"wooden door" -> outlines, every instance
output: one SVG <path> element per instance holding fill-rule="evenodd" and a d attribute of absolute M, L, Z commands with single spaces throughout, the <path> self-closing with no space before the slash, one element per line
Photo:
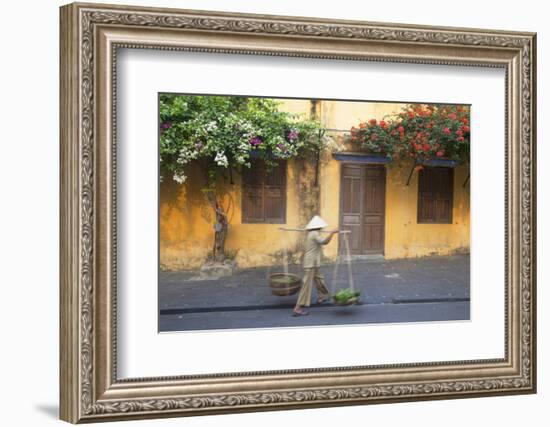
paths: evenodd
<path fill-rule="evenodd" d="M 342 199 L 341 206 L 341 215 L 340 222 L 342 230 L 350 230 L 349 238 L 350 250 L 352 254 L 362 254 L 362 241 L 361 237 L 362 233 L 362 197 L 363 193 L 362 189 L 363 169 L 361 166 L 342 164 L 341 194 Z"/>
<path fill-rule="evenodd" d="M 365 179 L 363 219 L 363 253 L 368 254 L 384 254 L 385 197 L 385 167 L 377 165 L 368 165 L 365 169 Z"/>
<path fill-rule="evenodd" d="M 341 190 L 341 213 L 340 217 L 341 229 L 350 231 L 350 252 L 357 255 L 370 254 L 384 254 L 385 188 L 385 167 L 378 165 L 367 165 L 345 164 L 342 167 Z"/>

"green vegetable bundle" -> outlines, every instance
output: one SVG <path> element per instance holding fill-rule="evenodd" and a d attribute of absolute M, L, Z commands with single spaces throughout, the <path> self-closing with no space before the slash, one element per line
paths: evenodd
<path fill-rule="evenodd" d="M 344 304 L 349 303 L 353 303 L 358 301 L 360 295 L 360 291 L 355 291 L 350 288 L 346 288 L 348 289 L 343 289 L 337 292 L 333 297 L 336 303 Z"/>

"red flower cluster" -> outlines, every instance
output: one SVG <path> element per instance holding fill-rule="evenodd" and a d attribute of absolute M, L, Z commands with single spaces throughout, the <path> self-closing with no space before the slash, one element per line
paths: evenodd
<path fill-rule="evenodd" d="M 387 117 L 382 120 L 371 119 L 351 128 L 351 141 L 360 144 L 363 149 L 375 153 L 381 153 L 394 157 L 406 156 L 415 158 L 446 157 L 466 161 L 469 157 L 469 138 L 470 134 L 469 119 L 469 108 L 461 106 L 442 105 L 411 104 L 398 113 Z"/>

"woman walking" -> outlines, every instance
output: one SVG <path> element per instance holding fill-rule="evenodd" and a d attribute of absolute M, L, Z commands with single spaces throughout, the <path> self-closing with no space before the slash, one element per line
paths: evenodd
<path fill-rule="evenodd" d="M 333 231 L 326 237 L 321 236 L 321 230 L 329 225 L 321 218 L 316 214 L 306 226 L 307 233 L 304 250 L 303 267 L 305 272 L 302 287 L 300 291 L 296 305 L 293 311 L 293 316 L 300 316 L 307 315 L 308 311 L 303 308 L 309 307 L 311 298 L 312 286 L 314 282 L 317 290 L 317 302 L 320 303 L 327 301 L 329 297 L 329 292 L 325 284 L 323 276 L 319 272 L 322 256 L 322 246 L 328 244 L 331 240 L 334 234 L 338 233 L 338 230 Z"/>

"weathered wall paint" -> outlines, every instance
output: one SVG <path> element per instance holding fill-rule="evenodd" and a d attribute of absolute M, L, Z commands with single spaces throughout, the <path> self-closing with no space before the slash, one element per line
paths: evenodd
<path fill-rule="evenodd" d="M 468 169 L 464 166 L 456 167 L 454 173 L 454 186 L 452 224 L 417 224 L 418 188 L 418 173 L 414 171 L 409 186 L 406 185 L 413 163 L 408 161 L 389 164 L 387 168 L 386 187 L 386 218 L 385 241 L 385 255 L 387 259 L 425 256 L 430 255 L 446 255 L 458 252 L 469 252 L 470 242 L 470 206 L 469 185 L 463 186 L 468 174 Z"/>
<path fill-rule="evenodd" d="M 160 263 L 162 269 L 172 270 L 196 268 L 201 266 L 212 250 L 214 233 L 213 227 L 214 215 L 210 206 L 205 203 L 204 197 L 200 191 L 202 176 L 198 168 L 189 170 L 188 182 L 199 184 L 180 186 L 170 180 L 165 180 L 161 187 L 160 214 Z M 226 251 L 229 257 L 234 259 L 240 267 L 266 265 L 282 260 L 284 247 L 292 249 L 299 243 L 299 233 L 284 232 L 278 229 L 286 224 L 242 224 L 240 176 L 235 176 L 233 185 L 226 183 L 227 195 L 224 205 L 231 204 L 229 212 L 230 225 L 226 243 Z M 295 166 L 294 161 L 288 163 L 287 188 L 287 224 L 298 225 L 294 220 L 299 217 L 299 209 L 300 199 L 296 173 L 301 170 Z"/>
<path fill-rule="evenodd" d="M 414 171 L 410 184 L 406 184 L 412 165 L 409 160 L 387 164 L 386 193 L 385 256 L 388 259 L 470 251 L 469 185 L 462 186 L 468 174 L 467 168 L 462 166 L 455 169 L 454 184 L 453 224 L 417 224 L 418 173 Z M 189 171 L 187 186 L 179 186 L 167 177 L 161 187 L 160 212 L 160 261 L 162 269 L 174 270 L 198 268 L 203 264 L 213 245 L 213 215 L 200 190 L 203 180 L 201 170 L 194 168 Z M 298 232 L 284 232 L 279 229 L 286 224 L 241 224 L 241 205 L 240 178 L 237 174 L 232 185 L 226 182 L 227 202 L 231 201 L 230 227 L 226 243 L 227 253 L 241 268 L 281 263 L 285 247 L 291 250 L 295 262 L 299 261 L 301 244 L 304 236 Z M 328 101 L 322 101 L 317 107 L 316 113 L 326 128 L 348 129 L 362 120 L 373 118 L 381 119 L 385 116 L 399 110 L 403 104 Z M 341 163 L 333 159 L 331 153 L 325 153 L 321 156 L 319 174 L 320 214 L 333 229 L 339 226 L 340 193 L 339 188 Z M 310 213 L 304 209 L 304 181 L 314 180 L 313 169 L 299 160 L 291 160 L 288 164 L 287 189 L 287 227 L 303 227 Z M 281 109 L 296 113 L 311 114 L 311 102 L 306 100 L 285 100 Z M 337 238 L 324 248 L 326 258 L 335 259 L 338 247 Z M 341 142 L 341 133 L 327 132 L 337 143 Z"/>

